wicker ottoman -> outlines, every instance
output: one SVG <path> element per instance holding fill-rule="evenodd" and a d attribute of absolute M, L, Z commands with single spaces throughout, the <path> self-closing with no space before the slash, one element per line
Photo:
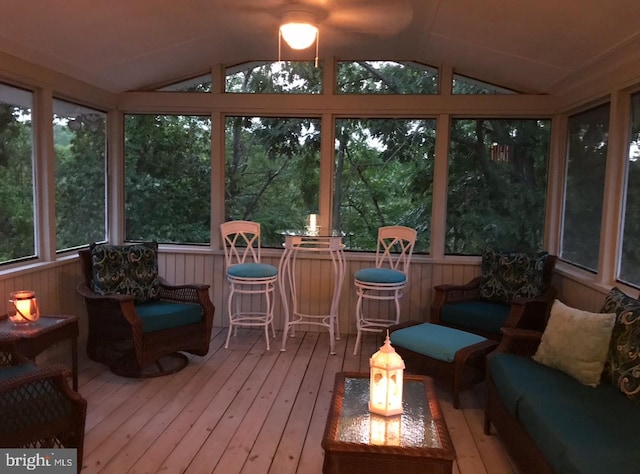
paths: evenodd
<path fill-rule="evenodd" d="M 453 392 L 453 408 L 459 408 L 459 392 L 485 379 L 485 361 L 487 354 L 494 350 L 498 343 L 478 335 L 440 325 L 410 321 L 390 327 L 389 332 L 392 345 L 404 361 L 408 372 L 427 375 L 432 377 L 438 382 L 442 383 Z"/>

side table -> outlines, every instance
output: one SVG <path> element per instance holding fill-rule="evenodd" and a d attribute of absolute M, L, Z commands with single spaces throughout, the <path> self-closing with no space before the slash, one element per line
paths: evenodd
<path fill-rule="evenodd" d="M 77 341 L 79 333 L 77 316 L 67 315 L 42 315 L 37 322 L 19 328 L 9 321 L 7 315 L 1 315 L 0 320 L 0 333 L 14 338 L 18 349 L 26 358 L 33 359 L 39 354 L 54 344 L 71 338 L 72 372 L 73 390 L 78 391 L 78 366 Z"/>
<path fill-rule="evenodd" d="M 455 453 L 439 404 L 431 377 L 405 375 L 403 383 L 403 414 L 387 417 L 368 412 L 369 388 L 369 373 L 337 373 L 336 380 L 322 444 L 325 451 L 323 474 L 370 474 L 395 472 L 429 474 L 451 474 Z"/>

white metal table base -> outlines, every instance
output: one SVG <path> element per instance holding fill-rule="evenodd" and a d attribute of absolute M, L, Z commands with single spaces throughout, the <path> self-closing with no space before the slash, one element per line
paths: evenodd
<path fill-rule="evenodd" d="M 302 324 L 322 326 L 328 328 L 330 340 L 330 353 L 335 355 L 335 340 L 340 340 L 340 334 L 338 316 L 338 309 L 341 289 L 343 285 L 345 270 L 344 245 L 342 241 L 342 236 L 322 236 L 286 234 L 283 253 L 279 265 L 279 281 L 283 304 L 285 320 L 281 351 L 285 351 L 287 338 L 291 329 L 291 337 L 295 337 L 295 326 Z M 329 255 L 333 270 L 334 282 L 331 306 L 328 314 L 305 314 L 300 311 L 295 270 L 298 253 L 324 253 Z M 289 311 L 288 298 L 291 297 L 291 311 Z"/>

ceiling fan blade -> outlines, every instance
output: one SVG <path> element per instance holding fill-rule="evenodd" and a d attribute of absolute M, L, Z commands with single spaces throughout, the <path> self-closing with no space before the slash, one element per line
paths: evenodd
<path fill-rule="evenodd" d="M 383 4 L 374 4 L 342 7 L 329 11 L 328 18 L 324 21 L 328 26 L 346 31 L 352 31 L 356 33 L 378 34 L 386 36 L 397 33 L 407 26 L 413 18 L 413 12 L 410 5 L 405 2 L 390 2 Z"/>

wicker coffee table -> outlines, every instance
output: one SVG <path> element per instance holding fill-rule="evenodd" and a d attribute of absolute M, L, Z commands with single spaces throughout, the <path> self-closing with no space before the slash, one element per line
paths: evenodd
<path fill-rule="evenodd" d="M 432 379 L 428 377 L 408 375 L 404 376 L 403 399 L 403 414 L 391 417 L 385 417 L 368 413 L 369 389 L 369 374 L 359 373 L 337 373 L 334 391 L 322 445 L 325 451 L 323 473 L 371 474 L 376 473 L 404 473 L 451 474 L 455 453 L 436 396 Z"/>

